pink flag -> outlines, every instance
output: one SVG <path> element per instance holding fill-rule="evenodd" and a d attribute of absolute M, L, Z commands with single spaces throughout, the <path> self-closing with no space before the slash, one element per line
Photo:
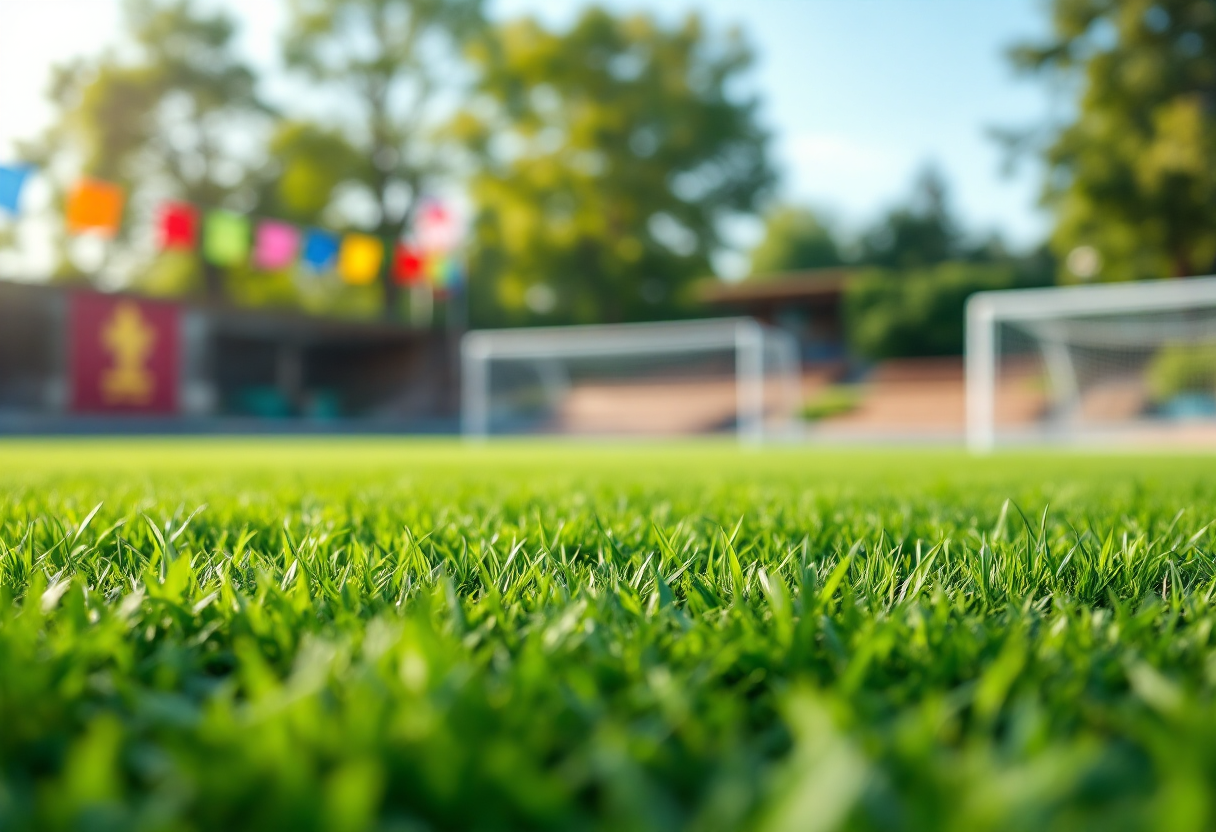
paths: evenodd
<path fill-rule="evenodd" d="M 456 217 L 446 206 L 435 200 L 428 199 L 420 206 L 414 227 L 415 243 L 423 250 L 429 252 L 443 252 L 450 251 L 457 247 L 460 241 L 460 227 Z"/>
<path fill-rule="evenodd" d="M 285 268 L 293 264 L 298 254 L 300 236 L 298 230 L 292 225 L 274 220 L 264 220 L 258 225 L 254 260 L 257 267 L 264 270 L 273 271 Z"/>

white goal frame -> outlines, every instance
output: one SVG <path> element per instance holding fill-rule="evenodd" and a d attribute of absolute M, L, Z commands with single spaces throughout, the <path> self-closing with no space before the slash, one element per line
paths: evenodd
<path fill-rule="evenodd" d="M 470 331 L 461 340 L 461 418 L 463 435 L 480 440 L 490 435 L 491 362 L 496 359 L 521 359 L 621 357 L 658 353 L 667 355 L 733 350 L 735 354 L 737 433 L 741 443 L 759 443 L 765 439 L 766 388 L 765 379 L 765 342 L 774 345 L 782 380 L 782 395 L 793 401 L 800 400 L 801 370 L 797 340 L 792 335 L 749 318 L 726 318 L 669 322 L 547 327 Z"/>
<path fill-rule="evenodd" d="M 979 292 L 969 298 L 966 307 L 965 367 L 966 393 L 966 435 L 968 447 L 974 452 L 987 453 L 996 446 L 996 418 L 997 332 L 999 324 L 1006 322 L 1045 321 L 1122 313 L 1186 310 L 1198 306 L 1216 306 L 1216 276 L 1035 289 L 1019 289 Z M 1072 370 L 1071 358 L 1062 349 L 1059 355 L 1049 357 L 1055 371 L 1066 379 Z"/>

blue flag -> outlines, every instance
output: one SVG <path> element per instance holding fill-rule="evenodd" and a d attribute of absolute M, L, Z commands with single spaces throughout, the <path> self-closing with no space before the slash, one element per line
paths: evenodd
<path fill-rule="evenodd" d="M 310 229 L 306 234 L 302 248 L 301 260 L 312 271 L 318 273 L 332 270 L 339 251 L 339 238 L 334 234 L 322 230 Z"/>
<path fill-rule="evenodd" d="M 20 195 L 26 180 L 32 169 L 27 166 L 16 165 L 12 166 L 0 165 L 0 208 L 5 209 L 14 216 L 18 213 Z"/>

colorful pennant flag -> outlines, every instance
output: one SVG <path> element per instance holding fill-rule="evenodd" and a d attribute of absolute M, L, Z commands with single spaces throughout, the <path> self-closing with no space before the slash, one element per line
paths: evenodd
<path fill-rule="evenodd" d="M 428 199 L 421 205 L 414 226 L 414 239 L 419 247 L 427 252 L 442 251 L 450 251 L 458 246 L 460 231 L 455 215 L 438 201 Z"/>
<path fill-rule="evenodd" d="M 75 234 L 93 231 L 112 237 L 118 233 L 121 223 L 124 201 L 124 191 L 117 185 L 90 178 L 86 178 L 79 181 L 68 197 L 66 208 L 66 223 L 69 232 Z"/>
<path fill-rule="evenodd" d="M 0 207 L 14 215 L 18 214 L 21 193 L 27 179 L 32 170 L 29 166 L 19 165 L 4 166 L 0 164 Z"/>
<path fill-rule="evenodd" d="M 424 273 L 428 283 L 434 287 L 441 288 L 445 285 L 446 269 L 446 264 L 447 256 L 443 254 L 435 252 L 431 252 L 426 257 L 424 263 Z"/>
<path fill-rule="evenodd" d="M 463 262 L 457 256 L 450 256 L 447 260 L 445 275 L 445 286 L 450 290 L 457 290 L 465 283 L 465 270 Z"/>
<path fill-rule="evenodd" d="M 302 252 L 302 259 L 305 265 L 315 273 L 322 273 L 332 269 L 339 251 L 339 241 L 337 235 L 318 229 L 312 229 L 307 232 L 304 240 Z"/>
<path fill-rule="evenodd" d="M 459 258 L 453 254 L 433 253 L 425 259 L 425 274 L 428 282 L 436 289 L 455 290 L 462 284 L 464 279 L 464 267 Z"/>
<path fill-rule="evenodd" d="M 395 247 L 394 258 L 394 280 L 401 285 L 412 285 L 422 282 L 424 278 L 424 259 L 422 253 L 415 248 L 399 242 Z"/>
<path fill-rule="evenodd" d="M 339 257 L 338 270 L 344 281 L 353 285 L 366 285 L 374 282 L 378 275 L 383 258 L 383 244 L 381 240 L 370 235 L 351 233 L 344 237 Z"/>
<path fill-rule="evenodd" d="M 205 222 L 203 252 L 206 259 L 214 265 L 222 267 L 233 267 L 245 263 L 249 255 L 250 243 L 250 222 L 245 216 L 228 211 L 216 210 L 208 213 Z"/>
<path fill-rule="evenodd" d="M 198 212 L 191 204 L 177 202 L 169 202 L 161 206 L 159 218 L 160 246 L 163 251 L 178 250 L 193 250 L 197 244 L 198 228 Z"/>
<path fill-rule="evenodd" d="M 277 271 L 288 267 L 295 261 L 299 248 L 300 236 L 298 230 L 290 224 L 274 220 L 265 220 L 258 225 L 254 257 L 255 264 L 260 268 L 269 271 Z"/>

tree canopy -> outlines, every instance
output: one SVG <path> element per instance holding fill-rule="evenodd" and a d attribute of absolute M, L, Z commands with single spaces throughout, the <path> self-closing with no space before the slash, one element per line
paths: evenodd
<path fill-rule="evenodd" d="M 1104 265 L 1098 277 L 1105 280 L 1191 275 L 1210 271 L 1216 259 L 1216 77 L 1216 4 L 1206 0 L 1052 0 L 1052 36 L 1017 48 L 1013 58 L 1020 67 L 1066 80 L 1079 92 L 1075 117 L 1053 133 L 1044 153 L 1049 171 L 1043 197 L 1058 215 L 1052 245 L 1061 257 L 1083 245 L 1096 249 Z"/>
<path fill-rule="evenodd" d="M 779 205 L 766 215 L 764 237 L 751 252 L 750 271 L 754 277 L 796 270 L 837 266 L 846 262 L 832 229 L 825 225 L 811 209 L 795 205 Z"/>
<path fill-rule="evenodd" d="M 991 262 L 1011 259 L 999 236 L 977 237 L 968 231 L 952 211 L 945 177 L 930 164 L 917 173 L 906 199 L 878 217 L 855 238 L 842 237 L 834 227 L 825 224 L 807 207 L 780 204 L 766 216 L 764 237 L 751 252 L 751 271 L 755 276 L 785 271 L 844 265 L 856 267 L 876 267 L 896 272 L 925 268 L 947 262 Z"/>
<path fill-rule="evenodd" d="M 745 85 L 752 54 L 738 31 L 711 31 L 696 14 L 670 25 L 648 15 L 620 16 L 589 7 L 567 29 L 551 29 L 530 18 L 487 25 L 480 0 L 288 0 L 282 54 L 292 83 L 307 84 L 308 100 L 280 93 L 275 107 L 263 100 L 261 79 L 236 55 L 236 21 L 193 0 L 126 0 L 127 41 L 120 48 L 60 70 L 54 96 L 60 117 L 31 160 L 63 172 L 63 185 L 82 172 L 119 183 L 147 210 L 169 197 L 286 220 L 375 233 L 390 247 L 408 231 L 421 196 L 464 184 L 474 211 L 471 272 L 474 313 L 481 323 L 621 321 L 675 316 L 685 311 L 690 282 L 710 272 L 730 218 L 754 212 L 774 182 L 756 97 Z M 213 289 L 245 300 L 308 303 L 288 273 L 253 279 L 240 268 L 204 268 Z M 198 267 L 188 255 L 179 255 L 171 271 Z M 155 263 L 141 280 L 166 271 Z M 387 257 L 382 276 L 390 286 Z"/>
<path fill-rule="evenodd" d="M 247 206 L 253 199 L 252 172 L 261 161 L 257 152 L 234 138 L 237 134 L 254 132 L 265 123 L 269 108 L 258 95 L 256 75 L 235 53 L 236 23 L 224 13 L 200 11 L 191 0 L 127 0 L 124 6 L 127 40 L 122 50 L 112 50 L 93 60 L 79 60 L 57 68 L 49 95 L 60 116 L 43 137 L 23 147 L 23 156 L 50 171 L 57 179 L 61 195 L 68 179 L 82 173 L 119 183 L 134 195 L 133 214 L 146 217 L 154 199 L 171 196 L 210 206 Z"/>
<path fill-rule="evenodd" d="M 757 121 L 757 99 L 739 92 L 738 83 L 751 63 L 751 54 L 738 32 L 713 36 L 695 14 L 671 28 L 644 14 L 621 18 L 591 7 L 567 31 L 552 31 L 531 18 L 504 23 L 472 55 L 479 80 L 474 100 L 453 122 L 452 130 L 477 159 L 469 189 L 477 211 L 474 226 L 474 314 L 479 322 L 636 320 L 677 315 L 691 281 L 709 272 L 711 256 L 723 246 L 723 223 L 734 214 L 752 212 L 775 178 L 767 157 L 767 135 Z"/>
<path fill-rule="evenodd" d="M 945 178 L 932 166 L 924 169 L 914 181 L 911 196 L 907 203 L 891 210 L 862 236 L 858 261 L 870 265 L 899 269 L 921 268 L 954 259 L 963 259 L 963 239 L 960 225 L 949 211 Z"/>

